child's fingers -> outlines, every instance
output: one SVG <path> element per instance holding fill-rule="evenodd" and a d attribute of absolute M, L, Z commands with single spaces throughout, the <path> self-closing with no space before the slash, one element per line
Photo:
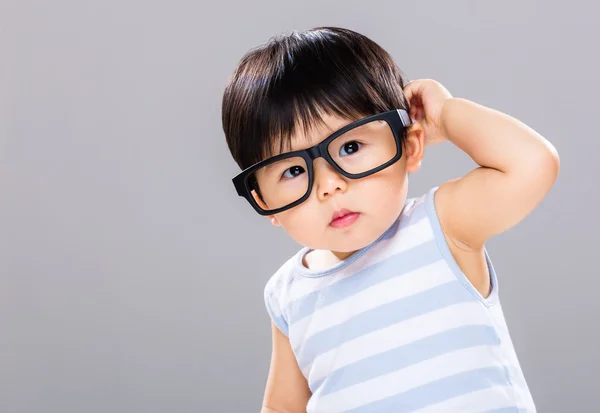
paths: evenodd
<path fill-rule="evenodd" d="M 420 86 L 421 82 L 418 80 L 414 80 L 407 83 L 403 91 L 405 95 L 406 99 L 409 103 L 410 104 L 412 104 L 413 97 L 414 97 L 419 94 L 418 93 Z"/>
<path fill-rule="evenodd" d="M 404 91 L 405 97 L 409 105 L 409 114 L 412 120 L 419 121 L 423 119 L 424 115 L 422 96 L 421 97 L 423 86 L 423 81 L 419 80 L 414 80 L 409 82 L 405 86 Z"/>
<path fill-rule="evenodd" d="M 424 117 L 424 110 L 421 104 L 415 104 L 411 106 L 410 112 L 410 116 L 413 121 L 421 121 Z"/>
<path fill-rule="evenodd" d="M 423 106 L 420 106 L 417 110 L 416 116 L 416 120 L 420 122 L 421 121 L 426 118 L 426 114 L 424 109 Z"/>

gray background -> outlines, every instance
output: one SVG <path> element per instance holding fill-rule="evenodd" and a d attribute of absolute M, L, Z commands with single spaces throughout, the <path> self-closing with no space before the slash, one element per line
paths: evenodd
<path fill-rule="evenodd" d="M 298 246 L 257 214 L 236 195 L 229 180 L 238 170 L 229 156 L 220 126 L 220 102 L 225 81 L 244 52 L 282 31 L 334 24 L 361 31 L 388 49 L 410 78 L 432 77 L 442 82 L 453 94 L 505 111 L 529 124 L 553 142 L 561 154 L 562 168 L 559 180 L 547 198 L 522 224 L 490 241 L 488 247 L 499 275 L 505 312 L 521 362 L 540 412 L 598 412 L 599 331 L 597 317 L 599 220 L 597 179 L 600 175 L 598 127 L 600 8 L 591 2 L 463 1 L 412 2 L 318 1 L 285 2 L 268 0 L 250 2 L 148 1 L 0 1 L 0 413 L 51 412 L 253 412 L 260 408 L 270 353 L 269 320 L 261 297 L 265 281 Z M 464 154 L 447 144 L 427 150 L 422 170 L 412 177 L 409 195 L 418 195 L 432 186 L 467 172 L 474 165 Z"/>

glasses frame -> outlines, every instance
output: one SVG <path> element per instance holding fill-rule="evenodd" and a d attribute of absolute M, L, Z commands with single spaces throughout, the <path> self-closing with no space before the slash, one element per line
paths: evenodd
<path fill-rule="evenodd" d="M 277 214 L 290 209 L 306 201 L 311 194 L 314 181 L 314 174 L 313 161 L 320 157 L 324 158 L 335 170 L 345 177 L 351 179 L 360 179 L 378 172 L 388 167 L 399 160 L 402 154 L 401 140 L 407 127 L 411 125 L 410 117 L 407 111 L 403 109 L 396 109 L 360 119 L 351 123 L 336 131 L 319 143 L 309 148 L 280 154 L 261 161 L 245 169 L 231 180 L 239 196 L 244 197 L 259 214 L 264 216 Z M 329 144 L 335 139 L 341 135 L 357 127 L 376 120 L 386 121 L 392 130 L 396 143 L 397 153 L 392 159 L 380 166 L 359 174 L 352 174 L 345 171 L 335 163 L 328 151 Z M 255 190 L 248 181 L 252 173 L 268 164 L 292 157 L 302 157 L 306 163 L 309 182 L 306 194 L 289 205 L 271 210 L 265 210 L 259 206 L 250 191 Z"/>

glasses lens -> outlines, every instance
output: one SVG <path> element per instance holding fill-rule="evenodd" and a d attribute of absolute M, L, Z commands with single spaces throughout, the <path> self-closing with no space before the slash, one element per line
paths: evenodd
<path fill-rule="evenodd" d="M 334 162 L 342 169 L 348 173 L 353 174 L 357 174 L 366 172 L 376 168 L 392 160 L 397 154 L 397 148 L 396 143 L 392 129 L 386 121 L 380 120 L 376 120 L 352 129 L 336 138 L 328 144 L 328 151 Z"/>
<path fill-rule="evenodd" d="M 250 191 L 260 207 L 265 210 L 273 210 L 284 207 L 300 199 L 307 193 L 309 185 L 308 168 L 305 160 L 301 157 L 290 157 L 269 164 L 259 169 L 250 177 L 249 181 L 254 190 Z"/>

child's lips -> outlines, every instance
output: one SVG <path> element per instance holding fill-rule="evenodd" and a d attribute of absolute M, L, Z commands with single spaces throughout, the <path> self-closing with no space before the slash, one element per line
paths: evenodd
<path fill-rule="evenodd" d="M 331 226 L 337 228 L 342 228 L 347 227 L 353 224 L 359 217 L 360 213 L 352 211 L 345 209 L 337 211 L 333 214 L 332 219 L 330 223 Z"/>

